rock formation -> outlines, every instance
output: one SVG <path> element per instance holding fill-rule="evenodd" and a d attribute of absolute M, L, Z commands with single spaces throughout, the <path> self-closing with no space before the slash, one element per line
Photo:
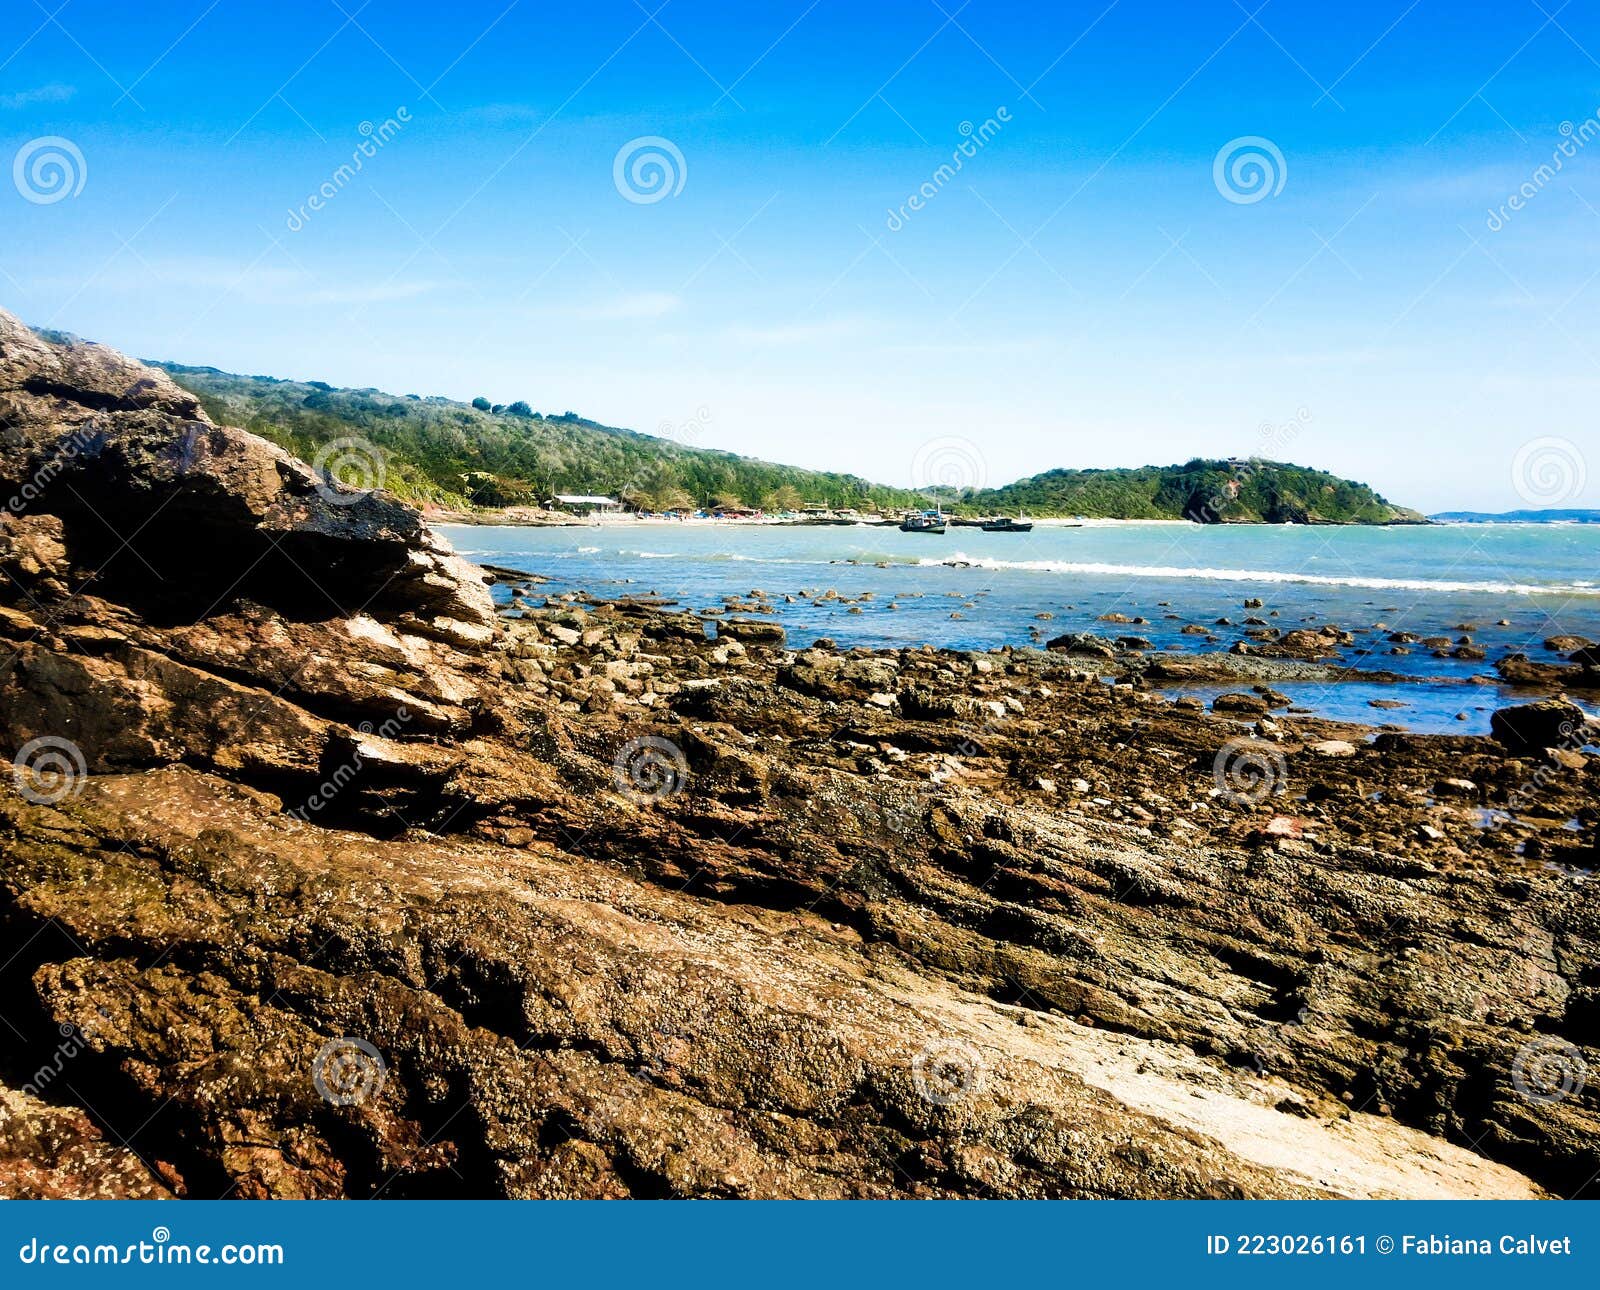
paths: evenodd
<path fill-rule="evenodd" d="M 218 426 L 167 379 L 96 345 L 49 346 L 0 313 L 0 617 L 0 749 L 17 760 L 0 805 L 0 1196 L 1537 1196 L 1578 1191 L 1599 1172 L 1600 915 L 1592 880 L 1597 770 L 1582 741 L 1544 749 L 1526 719 L 1515 743 L 1382 734 L 1255 710 L 1212 714 L 1095 676 L 1099 653 L 794 650 L 770 624 L 704 622 L 665 606 L 541 598 L 533 578 L 498 619 L 485 581 L 386 494 L 350 492 L 246 432 Z"/>

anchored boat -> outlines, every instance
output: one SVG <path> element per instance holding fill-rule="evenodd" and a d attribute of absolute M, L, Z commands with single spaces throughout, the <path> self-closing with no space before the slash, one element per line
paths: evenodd
<path fill-rule="evenodd" d="M 907 512 L 899 525 L 900 531 L 935 534 L 943 534 L 946 530 L 946 520 L 942 513 L 936 511 Z"/>
<path fill-rule="evenodd" d="M 1007 517 L 997 517 L 983 521 L 981 527 L 983 532 L 1007 532 L 1022 533 L 1031 532 L 1033 528 L 1033 523 L 1024 517 L 1014 519 Z"/>

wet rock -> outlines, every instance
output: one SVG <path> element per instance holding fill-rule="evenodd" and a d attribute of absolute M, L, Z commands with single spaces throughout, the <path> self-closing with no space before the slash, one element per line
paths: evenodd
<path fill-rule="evenodd" d="M 1588 742 L 1587 716 L 1577 705 L 1558 699 L 1553 699 L 1499 710 L 1491 715 L 1491 735 L 1513 753 L 1521 753 Z"/>
<path fill-rule="evenodd" d="M 1502 679 L 1511 684 L 1551 690 L 1588 689 L 1600 688 L 1600 667 L 1585 652 L 1579 651 L 1585 655 L 1585 659 L 1569 665 L 1534 662 L 1521 652 L 1509 655 L 1495 664 L 1495 669 Z"/>
<path fill-rule="evenodd" d="M 1050 639 L 1046 645 L 1047 650 L 1060 653 L 1109 658 L 1116 658 L 1117 648 L 1115 642 L 1088 633 L 1070 633 Z"/>
<path fill-rule="evenodd" d="M 1346 740 L 1328 739 L 1313 742 L 1307 745 L 1307 751 L 1320 758 L 1341 759 L 1355 756 L 1359 750 L 1356 745 Z"/>
<path fill-rule="evenodd" d="M 781 624 L 737 619 L 718 620 L 717 633 L 719 638 L 728 638 L 748 645 L 752 644 L 772 648 L 783 648 L 787 635 Z"/>

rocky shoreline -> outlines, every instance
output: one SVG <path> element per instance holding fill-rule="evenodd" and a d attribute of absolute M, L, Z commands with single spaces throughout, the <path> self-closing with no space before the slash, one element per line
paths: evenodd
<path fill-rule="evenodd" d="M 0 1011 L 13 1037 L 0 1059 L 0 1196 L 1524 1196 L 1586 1194 L 1600 1168 L 1595 1039 L 1600 1012 L 1596 733 L 1579 708 L 1548 698 L 1498 714 L 1493 738 L 1403 735 L 1288 713 L 1272 679 L 1305 660 L 1225 655 L 1230 692 L 1209 704 L 1160 692 L 1170 661 L 1131 646 L 867 651 L 788 641 L 777 623 L 731 611 L 713 625 L 667 604 L 545 594 L 534 577 L 461 562 L 401 503 L 336 488 L 255 436 L 215 425 L 169 379 L 95 345 L 49 346 L 0 313 L 0 551 L 0 744 L 18 765 L 0 789 Z M 495 612 L 492 582 L 509 584 L 509 612 Z"/>

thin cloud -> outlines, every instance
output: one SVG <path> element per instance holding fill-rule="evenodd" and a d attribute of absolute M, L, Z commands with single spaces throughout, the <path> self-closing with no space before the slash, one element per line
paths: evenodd
<path fill-rule="evenodd" d="M 728 329 L 727 335 L 730 340 L 740 343 L 759 345 L 782 344 L 804 344 L 845 338 L 861 334 L 865 327 L 861 321 L 853 319 L 836 319 L 814 322 L 802 322 L 761 327 L 740 325 Z"/>
<path fill-rule="evenodd" d="M 614 300 L 586 307 L 578 315 L 585 320 L 606 321 L 658 318 L 676 311 L 683 304 L 679 297 L 669 293 L 647 292 L 624 296 Z"/>
<path fill-rule="evenodd" d="M 76 94 L 76 86 L 53 83 L 36 88 L 8 94 L 0 95 L 0 109 L 19 109 L 37 104 L 66 102 Z"/>

